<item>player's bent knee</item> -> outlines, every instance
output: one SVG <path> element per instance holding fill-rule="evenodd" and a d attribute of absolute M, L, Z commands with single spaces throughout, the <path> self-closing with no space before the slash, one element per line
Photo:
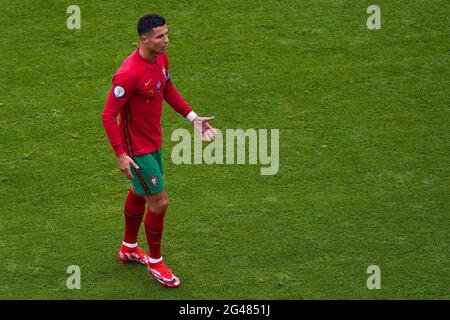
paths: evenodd
<path fill-rule="evenodd" d="M 163 198 L 158 201 L 157 200 L 156 206 L 158 207 L 158 211 L 162 213 L 166 211 L 168 207 L 169 203 L 167 198 Z"/>
<path fill-rule="evenodd" d="M 168 196 L 164 189 L 162 191 L 158 193 L 153 195 L 147 196 L 146 197 L 149 207 L 152 212 L 159 213 L 165 213 L 168 207 L 169 203 Z"/>
<path fill-rule="evenodd" d="M 159 213 L 165 213 L 168 207 L 169 203 L 168 199 L 166 198 L 162 198 L 152 201 L 149 202 L 149 207 L 152 212 Z"/>

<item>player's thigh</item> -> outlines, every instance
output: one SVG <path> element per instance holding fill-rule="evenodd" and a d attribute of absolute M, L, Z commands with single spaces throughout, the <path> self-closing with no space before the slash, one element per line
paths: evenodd
<path fill-rule="evenodd" d="M 143 196 L 149 196 L 156 195 L 165 189 L 165 185 L 165 181 L 164 181 L 160 165 L 153 155 L 149 153 L 141 156 L 133 157 L 133 159 L 139 167 L 139 169 L 131 168 L 133 176 L 134 177 L 131 182 L 136 194 Z"/>

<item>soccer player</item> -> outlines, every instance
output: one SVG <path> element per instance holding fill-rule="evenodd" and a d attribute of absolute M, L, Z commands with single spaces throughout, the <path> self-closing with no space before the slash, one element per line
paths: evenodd
<path fill-rule="evenodd" d="M 102 113 L 102 121 L 110 143 L 117 157 L 120 170 L 132 181 L 124 206 L 125 228 L 123 241 L 119 253 L 119 258 L 123 263 L 130 262 L 146 264 L 151 275 L 166 287 L 179 287 L 180 281 L 166 265 L 161 254 L 161 242 L 165 217 L 168 207 L 168 196 L 165 189 L 162 164 L 162 145 L 161 116 L 163 98 L 177 112 L 193 124 L 195 129 L 199 131 L 203 140 L 214 140 L 217 131 L 207 123 L 215 117 L 199 117 L 185 101 L 173 85 L 169 72 L 169 65 L 166 52 L 169 43 L 167 26 L 164 18 L 156 14 L 149 14 L 140 18 L 137 27 L 140 43 L 137 49 L 124 60 L 112 79 L 113 84 Z M 149 250 L 149 256 L 137 245 L 138 232 L 143 218 Z M 115 120 L 120 113 L 119 124 Z"/>

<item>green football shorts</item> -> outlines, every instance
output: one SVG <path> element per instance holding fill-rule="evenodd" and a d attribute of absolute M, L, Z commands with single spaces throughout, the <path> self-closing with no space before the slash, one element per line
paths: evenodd
<path fill-rule="evenodd" d="M 133 177 L 132 184 L 137 194 L 144 196 L 147 195 L 153 195 L 163 190 L 165 186 L 165 183 L 163 178 L 162 159 L 162 147 L 159 150 L 140 156 L 131 157 L 140 168 L 136 170 L 132 165 L 131 170 Z"/>

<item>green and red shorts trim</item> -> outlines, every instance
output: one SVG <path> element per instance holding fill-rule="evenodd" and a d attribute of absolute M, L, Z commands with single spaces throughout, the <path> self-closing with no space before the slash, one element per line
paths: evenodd
<path fill-rule="evenodd" d="M 149 195 L 153 195 L 161 191 L 165 188 L 165 182 L 163 178 L 162 157 L 162 147 L 160 149 L 154 152 L 148 153 L 144 155 L 132 157 L 133 159 L 140 168 L 136 170 L 132 165 L 131 168 L 132 174 L 134 178 L 131 182 L 137 194 L 144 196 Z"/>

